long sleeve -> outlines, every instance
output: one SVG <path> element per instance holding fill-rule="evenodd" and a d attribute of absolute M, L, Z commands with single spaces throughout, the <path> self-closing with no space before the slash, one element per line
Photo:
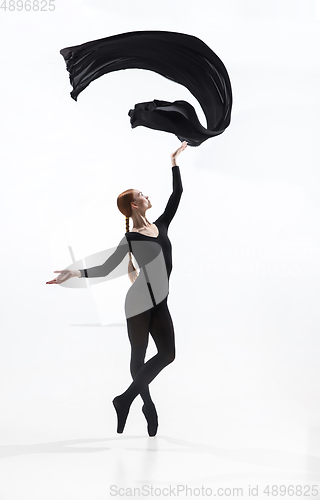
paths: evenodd
<path fill-rule="evenodd" d="M 162 215 L 154 222 L 163 223 L 168 227 L 174 216 L 178 208 L 183 190 L 180 172 L 179 166 L 172 166 L 173 184 L 173 191 L 168 201 L 165 209 Z"/>
<path fill-rule="evenodd" d="M 81 273 L 81 277 L 86 277 L 90 278 L 95 277 L 104 277 L 111 273 L 122 261 L 128 252 L 129 250 L 127 241 L 125 236 L 121 241 L 116 249 L 112 255 L 101 265 L 89 268 L 90 269 L 79 269 Z"/>

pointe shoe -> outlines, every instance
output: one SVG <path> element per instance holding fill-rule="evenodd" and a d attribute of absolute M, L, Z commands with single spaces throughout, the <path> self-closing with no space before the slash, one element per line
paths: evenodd
<path fill-rule="evenodd" d="M 148 407 L 148 411 L 145 404 L 143 404 L 142 409 L 142 411 L 144 414 L 148 424 L 147 427 L 148 433 L 150 437 L 154 437 L 157 433 L 158 425 L 158 418 L 155 406 L 153 403 L 152 408 L 150 412 L 150 407 Z"/>
<path fill-rule="evenodd" d="M 121 398 L 122 397 L 118 396 L 114 398 L 112 402 L 116 411 L 117 415 L 117 422 L 118 420 L 117 427 L 117 433 L 121 433 L 123 432 L 126 421 L 129 411 L 130 405 L 128 406 L 124 405 L 123 401 L 121 401 Z"/>

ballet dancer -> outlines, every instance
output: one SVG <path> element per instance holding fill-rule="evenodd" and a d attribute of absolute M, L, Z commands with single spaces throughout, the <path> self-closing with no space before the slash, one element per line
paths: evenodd
<path fill-rule="evenodd" d="M 86 269 L 72 270 L 67 269 L 53 272 L 61 274 L 46 284 L 59 284 L 71 278 L 80 277 L 94 278 L 109 275 L 121 262 L 129 252 L 128 275 L 132 284 L 127 293 L 125 301 L 126 318 L 128 335 L 131 346 L 130 370 L 133 381 L 125 392 L 112 400 L 117 416 L 117 433 L 123 432 L 131 404 L 139 393 L 143 401 L 142 411 L 147 421 L 147 428 L 149 436 L 155 436 L 158 428 L 158 415 L 148 387 L 150 383 L 164 367 L 173 362 L 175 358 L 175 343 L 173 322 L 168 307 L 167 300 L 169 291 L 167 287 L 166 296 L 157 301 L 155 290 L 156 285 L 160 282 L 169 284 L 169 280 L 172 269 L 172 247 L 168 235 L 168 228 L 178 208 L 183 190 L 179 166 L 176 162 L 178 156 L 188 146 L 185 140 L 178 149 L 170 155 L 172 165 L 173 189 L 164 211 L 157 220 L 151 224 L 146 217 L 146 211 L 153 206 L 148 197 L 140 191 L 133 189 L 126 190 L 118 196 L 117 205 L 120 211 L 126 218 L 126 228 L 125 239 L 127 243 L 119 245 L 114 253 L 101 265 Z M 159 248 L 164 261 L 164 267 L 158 267 L 157 275 L 150 278 L 146 270 L 148 264 L 159 252 Z M 145 362 L 145 358 L 150 332 L 157 349 L 157 354 Z M 140 273 L 135 267 L 132 260 L 132 253 L 140 266 Z M 129 220 L 131 216 L 133 223 L 133 228 L 129 232 Z M 159 269 L 163 269 L 162 273 L 166 273 L 165 280 L 159 275 Z M 143 252 L 144 247 L 149 249 Z"/>

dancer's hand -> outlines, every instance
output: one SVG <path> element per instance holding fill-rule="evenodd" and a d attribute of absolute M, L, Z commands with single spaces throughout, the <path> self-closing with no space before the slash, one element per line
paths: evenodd
<path fill-rule="evenodd" d="M 58 271 L 53 271 L 56 273 L 62 273 L 54 279 L 50 281 L 46 282 L 46 284 L 59 284 L 71 278 L 76 277 L 78 276 L 77 271 L 75 271 L 64 269 L 66 270 Z"/>
<path fill-rule="evenodd" d="M 176 159 L 179 155 L 187 146 L 187 141 L 183 141 L 181 146 L 173 153 L 170 155 L 173 167 L 174 166 L 176 166 Z"/>

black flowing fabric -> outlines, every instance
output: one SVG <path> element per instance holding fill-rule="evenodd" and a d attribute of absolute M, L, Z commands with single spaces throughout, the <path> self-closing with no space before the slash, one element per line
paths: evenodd
<path fill-rule="evenodd" d="M 198 146 L 208 139 L 222 133 L 229 126 L 232 106 L 232 93 L 230 80 L 226 68 L 218 56 L 201 40 L 194 36 L 181 33 L 162 31 L 135 31 L 116 35 L 65 48 L 59 51 L 65 60 L 72 87 L 71 97 L 76 101 L 78 95 L 94 80 L 107 73 L 130 68 L 151 70 L 186 87 L 200 103 L 207 120 L 207 128 L 202 126 L 192 105 L 184 100 L 171 102 L 156 100 L 136 104 L 129 112 L 131 127 L 134 128 L 140 125 L 153 129 L 173 133 L 182 141 L 186 140 L 190 146 Z"/>

